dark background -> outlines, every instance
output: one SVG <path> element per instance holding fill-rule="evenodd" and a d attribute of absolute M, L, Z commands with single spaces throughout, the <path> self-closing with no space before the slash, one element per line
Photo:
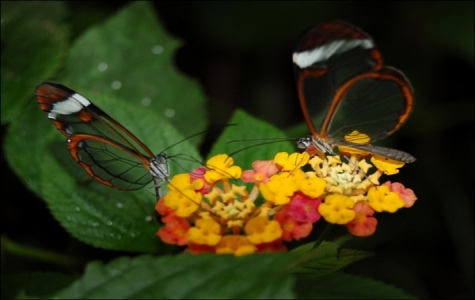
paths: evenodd
<path fill-rule="evenodd" d="M 414 87 L 416 103 L 413 113 L 404 127 L 381 144 L 412 153 L 419 161 L 404 167 L 392 180 L 401 182 L 414 190 L 419 199 L 413 208 L 378 217 L 378 230 L 374 236 L 354 242 L 351 246 L 375 252 L 376 256 L 349 267 L 348 271 L 388 282 L 422 298 L 473 298 L 474 260 L 473 202 L 474 198 L 474 103 L 474 9 L 473 2 L 342 2 L 174 2 L 153 3 L 157 16 L 169 31 L 185 43 L 176 55 L 177 68 L 200 81 L 209 99 L 210 123 L 224 124 L 236 108 L 240 108 L 289 132 L 292 137 L 308 133 L 297 126 L 303 122 L 294 85 L 291 56 L 298 35 L 308 26 L 333 19 L 341 19 L 357 25 L 372 36 L 382 53 L 386 64 L 404 71 Z M 22 244 L 84 257 L 108 260 L 120 253 L 93 249 L 71 238 L 50 215 L 42 201 L 35 198 L 15 176 L 2 160 L 2 236 Z M 69 1 L 69 22 L 72 26 L 72 40 L 89 27 L 104 21 L 128 3 Z M 30 270 L 61 270 L 61 268 L 9 254 L 2 248 L 2 274 Z M 338 236 L 346 231 L 336 229 L 333 235 Z M 210 144 L 205 142 L 202 149 L 207 150 Z"/>

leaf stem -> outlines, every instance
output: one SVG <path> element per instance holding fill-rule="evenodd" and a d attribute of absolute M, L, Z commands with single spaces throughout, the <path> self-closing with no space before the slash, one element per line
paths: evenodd
<path fill-rule="evenodd" d="M 55 252 L 46 250 L 40 249 L 33 247 L 22 245 L 11 240 L 4 236 L 1 236 L 1 243 L 2 251 L 8 252 L 18 256 L 26 257 L 30 259 L 51 263 L 63 267 L 77 268 L 85 265 L 85 262 L 79 259 Z"/>

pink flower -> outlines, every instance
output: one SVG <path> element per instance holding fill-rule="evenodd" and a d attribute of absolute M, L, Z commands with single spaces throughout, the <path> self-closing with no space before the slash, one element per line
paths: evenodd
<path fill-rule="evenodd" d="M 299 239 L 307 237 L 313 229 L 313 226 L 311 222 L 299 222 L 294 219 L 288 215 L 288 212 L 285 207 L 276 214 L 275 219 L 280 225 L 283 231 L 282 236 L 283 241 L 291 241 L 294 239 L 298 240 Z"/>
<path fill-rule="evenodd" d="M 398 193 L 400 197 L 403 201 L 406 208 L 412 207 L 417 198 L 414 193 L 412 189 L 405 188 L 404 185 L 398 182 L 392 183 L 389 181 L 385 182 L 387 183 L 383 183 L 388 186 L 391 191 Z"/>
<path fill-rule="evenodd" d="M 195 191 L 202 194 L 203 195 L 209 193 L 211 185 L 210 183 L 206 182 L 206 180 L 204 178 L 204 174 L 206 173 L 207 169 L 204 167 L 198 167 L 190 173 L 190 181 L 192 182 L 196 180 L 197 179 L 202 179 L 204 183 L 204 186 L 200 189 Z"/>
<path fill-rule="evenodd" d="M 248 170 L 244 171 L 241 178 L 245 182 L 251 182 L 257 184 L 262 183 L 266 183 L 269 181 L 269 177 L 275 174 L 278 170 L 276 165 L 272 159 L 267 161 L 255 161 L 252 165 L 255 170 Z"/>
<path fill-rule="evenodd" d="M 287 206 L 287 212 L 290 217 L 299 222 L 309 222 L 313 223 L 319 220 L 321 216 L 318 211 L 318 207 L 321 203 L 321 199 L 313 199 L 303 193 L 297 192 L 291 199 L 290 203 Z"/>
<path fill-rule="evenodd" d="M 350 233 L 356 236 L 363 237 L 370 236 L 375 232 L 377 223 L 377 219 L 373 217 L 374 211 L 366 202 L 362 201 L 356 203 L 353 209 L 355 212 L 355 218 L 349 222 L 345 225 Z"/>

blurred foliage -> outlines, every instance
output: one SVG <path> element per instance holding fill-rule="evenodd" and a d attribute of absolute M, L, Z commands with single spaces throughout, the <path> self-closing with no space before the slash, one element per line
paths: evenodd
<path fill-rule="evenodd" d="M 174 72 L 173 66 L 197 79 L 210 99 L 205 105 L 203 95 L 197 107 L 206 108 L 210 123 L 219 125 L 228 122 L 235 109 L 239 108 L 286 131 L 291 138 L 306 134 L 294 86 L 291 53 L 299 33 L 311 25 L 332 19 L 342 19 L 361 27 L 372 36 L 382 53 L 386 64 L 402 70 L 410 80 L 415 90 L 416 104 L 412 115 L 402 129 L 381 144 L 407 151 L 419 160 L 407 167 L 394 179 L 410 186 L 419 198 L 415 206 L 409 210 L 380 218 L 377 233 L 369 238 L 351 240 L 350 247 L 373 252 L 374 256 L 344 268 L 352 274 L 327 276 L 320 286 L 304 281 L 297 282 L 294 295 L 283 288 L 280 294 L 260 294 L 256 296 L 279 296 L 316 297 L 322 286 L 341 286 L 341 280 L 354 282 L 360 276 L 384 281 L 420 298 L 473 298 L 474 266 L 473 224 L 474 136 L 468 132 L 474 121 L 474 3 L 464 1 L 430 2 L 379 1 L 369 2 L 308 2 L 304 1 L 280 2 L 185 2 L 176 1 L 151 4 L 166 30 L 181 40 L 171 45 L 179 51 L 166 59 L 171 62 L 167 72 Z M 22 25 L 9 24 L 9 16 L 4 15 L 6 2 L 2 2 L 2 123 L 11 122 L 8 129 L 28 134 L 22 137 L 24 153 L 22 172 L 38 177 L 41 164 L 50 165 L 46 144 L 59 137 L 50 127 L 43 115 L 33 113 L 37 109 L 31 97 L 35 85 L 44 80 L 52 79 L 64 61 L 84 61 L 80 69 L 62 68 L 61 73 L 71 83 L 80 85 L 81 93 L 93 95 L 105 86 L 104 82 L 83 80 L 98 67 L 94 51 L 84 58 L 82 50 L 76 50 L 77 56 L 66 58 L 64 52 L 67 45 L 72 49 L 85 45 L 106 49 L 105 57 L 126 55 L 124 61 L 134 52 L 133 47 L 122 54 L 119 48 L 109 49 L 113 23 L 109 19 L 126 6 L 127 2 L 93 2 L 71 1 L 53 10 L 50 3 L 38 5 L 36 17 L 23 24 L 37 28 L 38 35 L 30 39 L 23 37 L 29 32 L 18 31 Z M 25 186 L 42 193 L 38 181 L 21 182 L 3 160 L 2 171 L 2 234 L 24 243 L 86 259 L 100 259 L 106 262 L 124 253 L 99 250 L 85 245 L 66 234 L 43 204 Z M 57 270 L 57 268 L 2 252 L 2 273 L 37 270 Z M 133 102 L 125 105 L 139 105 L 131 96 L 142 83 L 131 75 L 126 95 L 111 94 L 107 96 Z M 7 71 L 13 61 L 22 62 L 21 68 L 32 75 L 20 80 Z M 123 29 L 130 40 L 147 32 L 138 22 Z M 210 132 L 201 147 L 203 157 L 211 149 L 217 134 Z M 184 135 L 199 131 L 188 118 L 178 126 Z M 34 55 L 37 43 L 46 43 L 50 52 Z M 52 133 L 45 135 L 28 135 L 31 122 L 38 124 L 35 130 Z M 127 69 L 114 69 L 122 83 L 127 84 Z M 173 99 L 188 91 L 184 87 L 165 94 Z M 130 261 L 112 261 L 112 267 L 129 267 Z M 19 101 L 23 105 L 9 112 L 9 101 Z M 102 270 L 110 267 L 96 264 L 87 270 Z M 143 60 L 134 60 L 143 70 L 149 66 Z M 372 289 L 373 282 L 361 282 L 361 286 Z M 154 118 L 158 111 L 155 107 L 147 118 Z M 456 155 L 461 163 L 456 164 L 449 159 Z M 370 296 L 353 290 L 350 295 Z M 23 9 L 12 15 L 23 18 Z M 21 85 L 9 91 L 12 82 Z M 342 235 L 342 231 L 334 230 L 334 236 Z M 112 114 L 113 107 L 102 107 Z M 15 32 L 16 39 L 11 40 L 10 32 Z M 143 88 L 137 91 L 138 98 L 143 94 Z M 159 96 L 161 91 L 158 87 L 153 91 Z M 138 258 L 139 265 L 144 264 L 144 258 Z M 102 32 L 90 40 L 92 33 Z M 199 95 L 201 89 L 192 82 Z M 20 115 L 24 106 L 26 118 Z M 34 158 L 29 153 L 39 151 Z M 392 295 L 406 296 L 391 291 Z"/>
<path fill-rule="evenodd" d="M 2 124 L 15 118 L 25 106 L 31 95 L 31 86 L 35 86 L 38 82 L 53 75 L 60 67 L 61 62 L 65 55 L 68 27 L 63 23 L 66 13 L 66 8 L 61 5 L 56 5 L 50 2 L 43 3 L 31 3 L 25 2 L 19 3 L 1 2 L 2 26 L 1 88 L 1 110 Z M 32 35 L 32 31 L 37 33 Z"/>

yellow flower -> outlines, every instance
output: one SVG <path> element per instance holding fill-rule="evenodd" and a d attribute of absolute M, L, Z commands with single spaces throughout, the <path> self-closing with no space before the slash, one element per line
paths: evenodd
<path fill-rule="evenodd" d="M 220 197 L 222 193 L 221 189 L 214 187 L 209 193 L 204 195 L 208 200 L 209 202 L 214 204 L 218 199 L 218 197 Z"/>
<path fill-rule="evenodd" d="M 274 220 L 270 221 L 267 216 L 259 216 L 249 220 L 245 226 L 245 231 L 247 234 L 247 238 L 251 243 L 255 244 L 268 243 L 276 240 L 282 236 L 282 230 L 279 223 Z"/>
<path fill-rule="evenodd" d="M 189 229 L 186 236 L 188 240 L 193 243 L 204 245 L 213 246 L 218 244 L 221 238 L 221 234 L 220 232 L 221 228 L 219 224 L 211 218 L 203 218 L 205 219 L 200 219 L 196 221 L 196 226 Z"/>
<path fill-rule="evenodd" d="M 390 191 L 389 187 L 386 185 L 379 186 L 370 188 L 368 192 L 369 204 L 375 211 L 379 212 L 386 211 L 391 213 L 396 211 L 404 206 L 404 202 L 400 197 L 398 193 Z"/>
<path fill-rule="evenodd" d="M 222 237 L 219 243 L 216 247 L 216 254 L 234 254 L 235 256 L 239 256 L 253 253 L 257 250 L 254 245 L 250 243 L 246 237 L 239 235 L 229 235 Z"/>
<path fill-rule="evenodd" d="M 326 197 L 324 201 L 318 208 L 319 213 L 322 215 L 327 222 L 335 224 L 345 224 L 352 220 L 355 216 L 355 212 L 353 211 L 354 201 L 350 197 L 343 195 L 338 194 L 334 194 Z"/>
<path fill-rule="evenodd" d="M 204 176 L 205 180 L 210 183 L 214 183 L 215 182 L 224 179 L 234 178 L 236 179 L 241 177 L 242 171 L 240 167 L 236 166 L 232 166 L 234 162 L 232 157 L 225 154 L 221 154 L 214 156 L 207 161 L 206 165 L 209 170 L 207 170 Z"/>
<path fill-rule="evenodd" d="M 326 181 L 324 179 L 316 177 L 309 177 L 311 178 L 303 179 L 299 184 L 299 190 L 301 191 L 308 196 L 312 198 L 316 198 L 320 196 L 324 193 L 326 185 Z"/>
<path fill-rule="evenodd" d="M 313 156 L 309 161 L 309 165 L 315 170 L 320 169 L 320 165 L 323 161 L 323 159 L 318 156 Z"/>
<path fill-rule="evenodd" d="M 274 158 L 274 162 L 278 165 L 282 167 L 282 171 L 293 171 L 298 168 L 302 167 L 308 163 L 310 156 L 307 152 L 299 153 L 292 153 L 290 156 L 288 153 L 284 152 L 279 152 L 281 153 L 276 154 Z"/>
<path fill-rule="evenodd" d="M 191 183 L 190 174 L 186 173 L 182 173 L 184 174 L 180 174 L 176 175 L 172 178 L 167 186 L 170 191 L 181 191 L 187 189 L 192 189 L 196 190 L 202 188 L 203 184 L 202 180 L 196 180 L 194 181 L 198 183 Z M 198 188 L 195 188 L 195 184 L 196 186 Z"/>
<path fill-rule="evenodd" d="M 267 183 L 260 183 L 259 188 L 263 197 L 268 201 L 270 201 L 277 205 L 281 205 L 285 204 L 289 202 L 291 197 L 297 189 L 297 186 L 294 179 L 287 173 L 278 173 L 280 174 L 273 175 Z"/>
<path fill-rule="evenodd" d="M 371 217 L 373 212 L 393 212 L 405 205 L 404 201 L 414 201 L 415 196 L 395 184 L 379 186 L 379 179 L 385 174 L 395 174 L 404 163 L 375 156 L 371 159 L 378 169 L 374 172 L 368 173 L 372 165 L 359 155 L 352 155 L 344 160 L 339 156 L 316 156 L 309 160 L 309 153 L 296 153 L 290 154 L 283 152 L 277 154 L 272 162 L 273 169 L 269 171 L 264 163 L 266 171 L 258 181 L 253 176 L 261 170 L 260 166 L 255 167 L 256 171 L 249 170 L 242 172 L 240 167 L 233 166 L 233 159 L 225 154 L 215 156 L 208 160 L 206 167 L 200 167 L 189 174 L 178 174 L 168 184 L 170 192 L 158 202 L 156 209 L 166 224 L 167 231 L 161 230 L 158 234 L 165 242 L 179 245 L 188 244 L 187 252 L 200 253 L 232 254 L 236 256 L 265 251 L 278 251 L 285 249 L 283 242 L 301 238 L 307 236 L 313 227 L 312 223 L 323 217 L 328 223 L 343 224 L 351 231 L 356 225 L 364 223 L 362 218 L 370 218 L 375 225 L 376 219 Z M 351 134 L 352 142 L 365 142 L 365 135 L 357 132 Z M 232 178 L 253 183 L 252 189 L 248 192 L 248 186 L 228 180 Z M 357 210 L 362 205 L 368 209 L 363 212 Z M 261 194 L 265 201 L 259 199 Z"/>
<path fill-rule="evenodd" d="M 224 219 L 231 219 L 240 218 L 242 219 L 246 217 L 254 211 L 255 205 L 253 201 L 249 199 L 242 201 L 235 201 L 225 204 L 222 202 L 218 202 L 214 205 L 213 209 L 217 215 Z"/>
<path fill-rule="evenodd" d="M 197 210 L 202 199 L 202 195 L 192 190 L 188 190 L 178 191 L 177 190 L 171 191 L 164 197 L 164 204 L 171 209 L 174 210 L 174 214 L 179 217 L 187 217 L 194 213 Z"/>

